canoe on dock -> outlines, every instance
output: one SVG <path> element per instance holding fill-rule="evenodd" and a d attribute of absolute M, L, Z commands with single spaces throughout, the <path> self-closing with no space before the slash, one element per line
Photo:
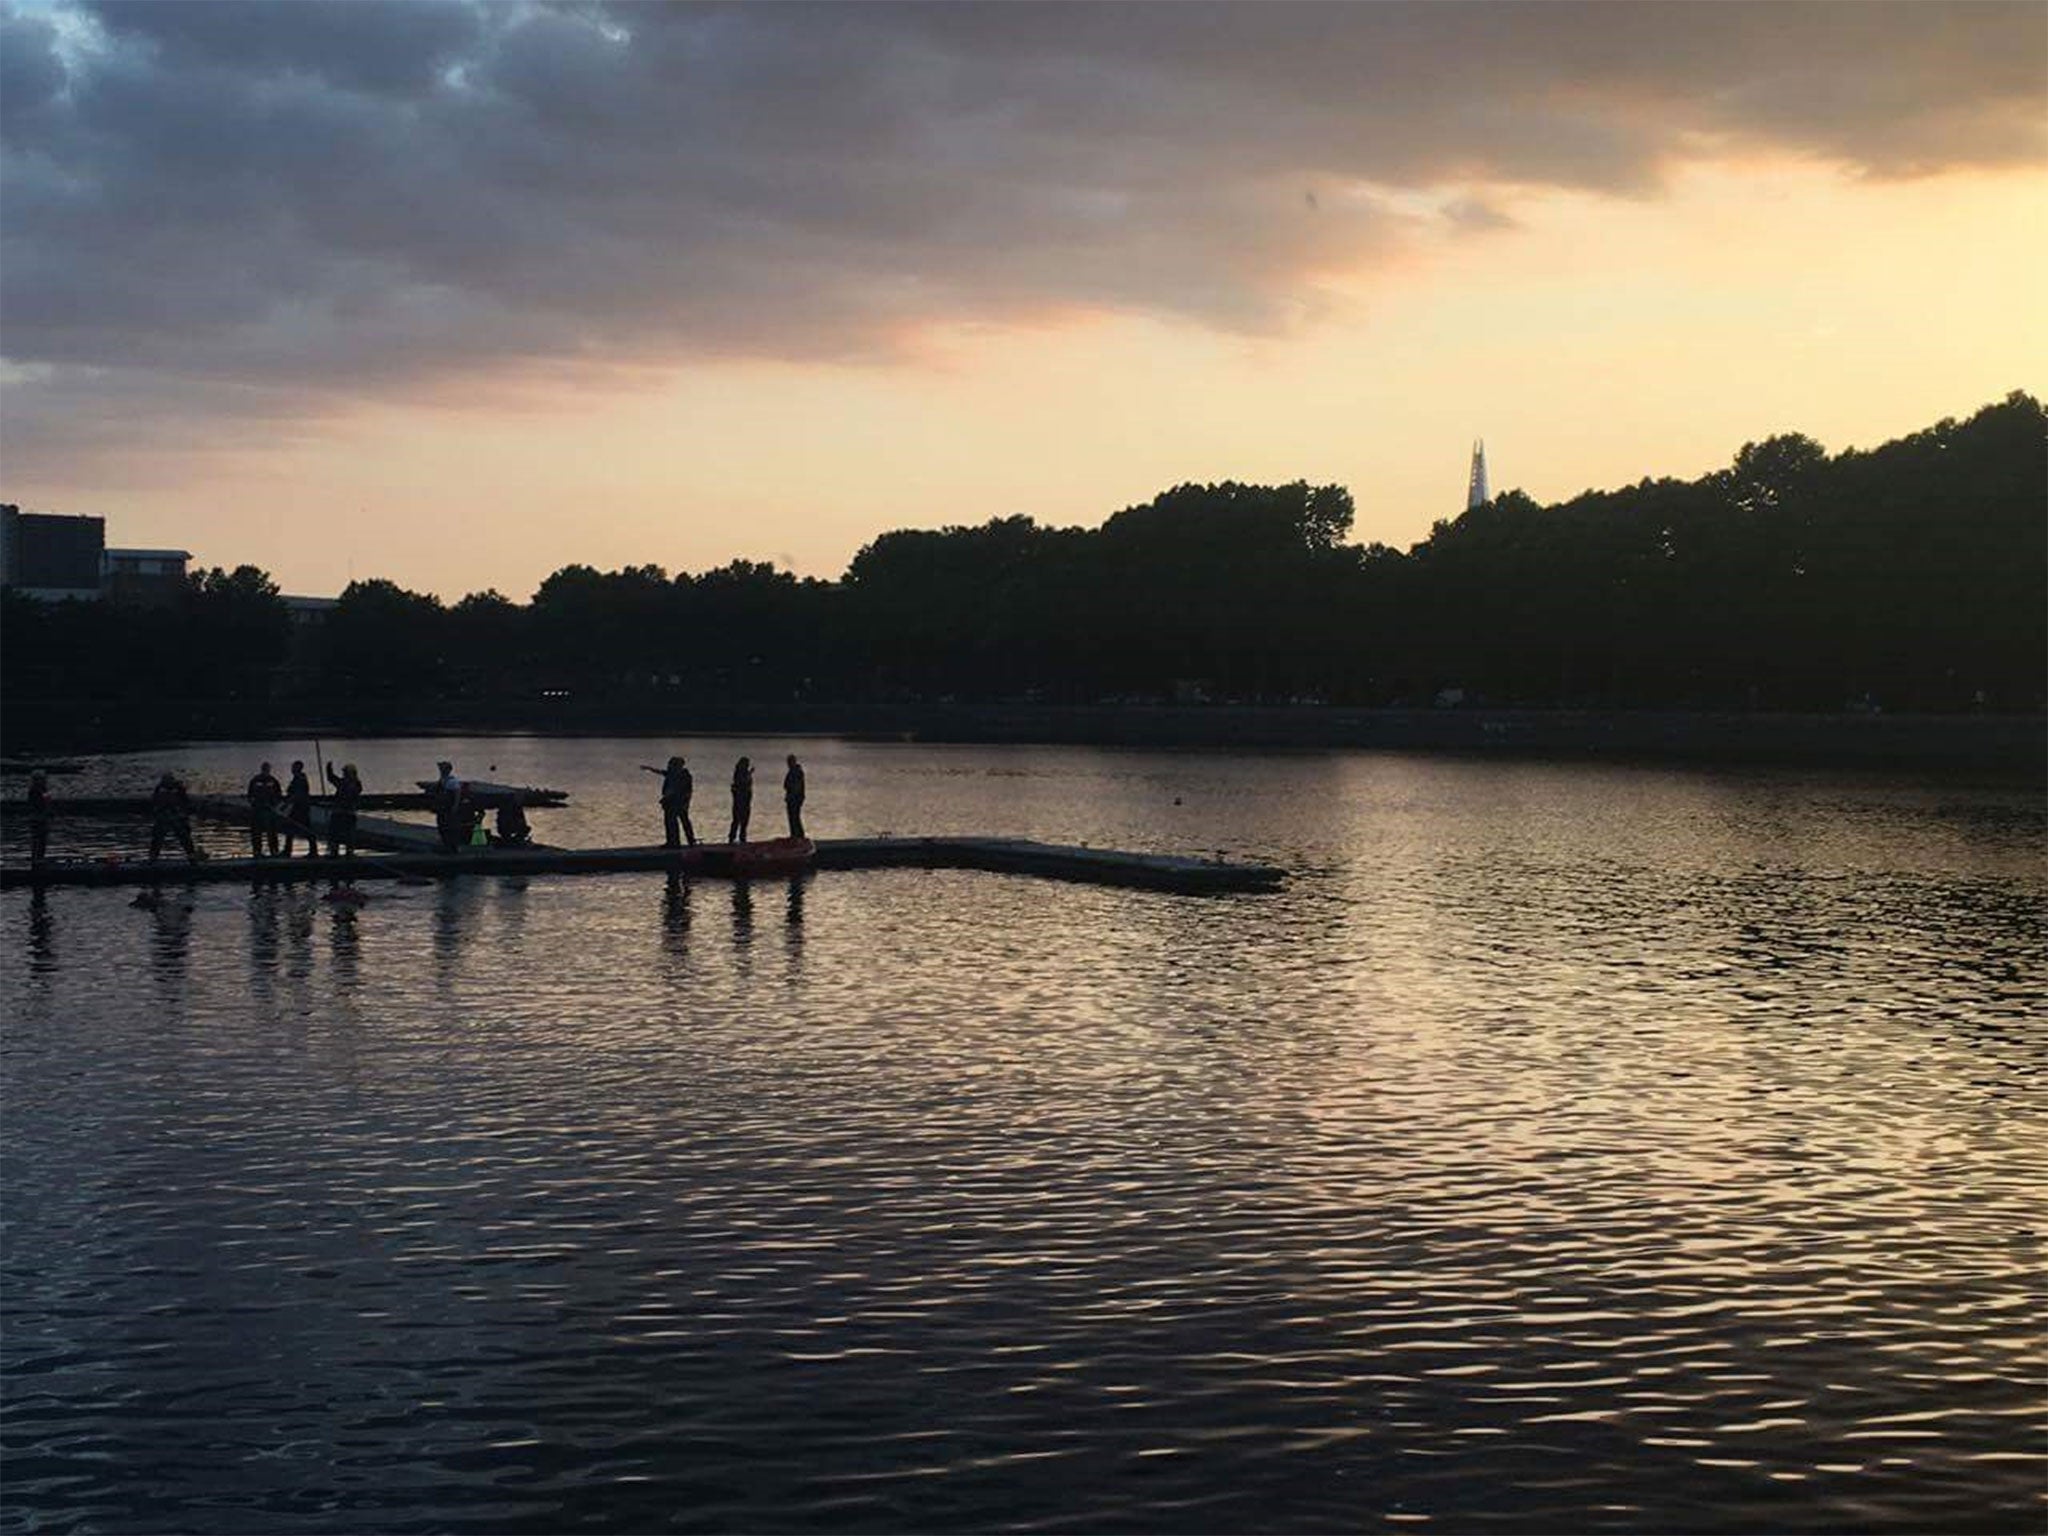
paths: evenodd
<path fill-rule="evenodd" d="M 647 871 L 730 878 L 785 878 L 811 869 L 858 870 L 908 867 L 966 869 L 1192 894 L 1272 890 L 1284 881 L 1284 872 L 1271 866 L 1056 845 L 1001 838 L 937 837 L 775 841 L 670 849 L 660 845 L 589 849 L 502 847 L 400 852 L 349 859 L 319 858 L 278 859 L 216 858 L 195 865 L 171 858 L 152 866 L 142 859 L 57 860 L 35 869 L 14 865 L 0 869 L 0 889 L 35 886 L 452 878 L 479 875 L 589 874 Z"/>
<path fill-rule="evenodd" d="M 66 816 L 132 816 L 146 818 L 151 814 L 151 802 L 147 796 L 58 796 L 53 801 L 53 814 L 60 819 Z M 432 810 L 434 798 L 426 792 L 365 792 L 358 800 L 359 810 Z M 237 819 L 247 822 L 247 801 L 240 796 L 193 795 L 195 814 L 204 814 L 214 819 Z M 529 798 L 519 802 L 527 809 L 560 809 L 567 803 L 567 792 L 537 789 L 520 791 Z M 222 818 L 213 808 L 232 803 L 242 807 L 236 818 Z M 311 802 L 316 809 L 332 807 L 332 795 L 316 795 Z M 201 813 L 201 801 L 209 808 Z"/>
<path fill-rule="evenodd" d="M 462 780 L 464 799 L 475 805 L 492 808 L 505 804 L 516 804 L 525 808 L 558 807 L 566 803 L 568 796 L 566 791 L 525 786 L 510 786 L 479 780 Z M 415 782 L 428 800 L 432 800 L 438 792 L 438 780 L 421 780 Z"/>

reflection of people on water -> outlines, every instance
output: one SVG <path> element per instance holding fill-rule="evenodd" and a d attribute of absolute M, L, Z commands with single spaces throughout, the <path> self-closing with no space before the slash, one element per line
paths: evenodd
<path fill-rule="evenodd" d="M 153 789 L 150 801 L 152 823 L 149 862 L 158 862 L 167 837 L 175 839 L 191 862 L 199 862 L 206 856 L 194 846 L 190 823 L 190 800 L 184 785 L 173 773 L 166 771 Z"/>
<path fill-rule="evenodd" d="M 785 950 L 792 967 L 800 960 L 803 947 L 804 902 L 807 879 L 800 875 L 791 878 L 788 883 L 785 935 Z"/>
<path fill-rule="evenodd" d="M 680 873 L 672 871 L 667 875 L 662 908 L 663 946 L 673 959 L 680 961 L 687 957 L 688 937 L 691 920 L 691 885 Z"/>
<path fill-rule="evenodd" d="M 331 947 L 334 978 L 343 991 L 351 990 L 359 980 L 360 941 L 357 920 L 358 905 L 354 903 L 337 903 L 331 907 Z"/>
<path fill-rule="evenodd" d="M 267 1002 L 274 997 L 274 984 L 281 954 L 280 934 L 282 917 L 279 888 L 270 882 L 260 882 L 248 897 L 250 990 L 254 997 Z"/>
<path fill-rule="evenodd" d="M 182 994 L 188 975 L 193 906 L 191 900 L 165 896 L 161 892 L 153 891 L 148 893 L 156 898 L 147 905 L 152 920 L 151 967 L 153 978 L 169 993 Z"/>
<path fill-rule="evenodd" d="M 786 758 L 787 768 L 784 780 L 785 803 L 790 837 L 799 839 L 805 837 L 802 813 L 806 791 L 805 771 L 793 753 Z"/>
<path fill-rule="evenodd" d="M 743 878 L 731 881 L 733 897 L 733 933 L 736 944 L 743 948 L 751 943 L 753 926 L 753 911 L 751 883 Z"/>
<path fill-rule="evenodd" d="M 31 846 L 31 863 L 37 865 L 46 861 L 48 838 L 52 817 L 52 802 L 45 772 L 39 769 L 31 772 L 27 792 L 27 806 Z"/>
<path fill-rule="evenodd" d="M 46 890 L 39 883 L 31 891 L 29 903 L 29 970 L 32 975 L 46 975 L 54 971 L 56 963 L 54 928 Z"/>
<path fill-rule="evenodd" d="M 747 839 L 753 787 L 753 772 L 749 757 L 742 756 L 736 763 L 731 784 L 732 806 L 732 818 L 727 837 L 727 843 L 744 843 Z"/>

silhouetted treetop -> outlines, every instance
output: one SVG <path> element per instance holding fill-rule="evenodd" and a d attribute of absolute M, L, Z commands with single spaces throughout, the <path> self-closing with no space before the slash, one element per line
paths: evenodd
<path fill-rule="evenodd" d="M 41 605 L 9 593 L 0 608 L 6 692 L 117 697 L 134 692 L 235 694 L 284 687 L 329 697 L 525 696 L 541 691 L 695 701 L 974 699 L 1244 699 L 1426 704 L 1440 697 L 1513 704 L 1916 709 L 2040 709 L 2048 641 L 2048 418 L 2035 398 L 2017 392 L 1961 421 L 1950 419 L 1876 448 L 1833 454 L 1798 432 L 1744 443 L 1728 467 L 1689 481 L 1658 477 L 1545 506 L 1516 489 L 1441 521 L 1411 549 L 1349 545 L 1354 503 L 1340 485 L 1180 484 L 1091 528 L 1045 526 L 1026 514 L 877 536 L 854 556 L 841 582 L 815 581 L 744 559 L 691 576 L 648 564 L 606 572 L 577 563 L 550 574 L 526 605 L 476 592 L 451 607 L 382 579 L 351 583 L 324 621 L 295 636 L 270 578 L 252 567 L 197 573 L 171 609 L 110 603 Z"/>

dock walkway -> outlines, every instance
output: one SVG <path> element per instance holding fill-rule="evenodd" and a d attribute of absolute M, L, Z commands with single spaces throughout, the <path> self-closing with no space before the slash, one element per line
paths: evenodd
<path fill-rule="evenodd" d="M 31 887 L 445 879 L 479 875 L 591 874 L 680 870 L 691 852 L 658 845 L 592 849 L 468 847 L 454 853 L 420 850 L 416 844 L 404 851 L 352 858 L 216 858 L 193 864 L 176 855 L 153 865 L 142 859 L 53 860 L 38 868 L 15 865 L 0 868 L 0 890 Z M 814 868 L 833 871 L 908 867 L 968 869 L 1184 893 L 1272 890 L 1284 880 L 1284 871 L 1270 866 L 1040 843 L 1018 839 L 969 837 L 877 837 L 817 841 Z M 688 873 L 714 875 L 732 872 L 715 847 L 697 850 L 699 867 Z M 406 828 L 433 844 L 430 829 Z"/>

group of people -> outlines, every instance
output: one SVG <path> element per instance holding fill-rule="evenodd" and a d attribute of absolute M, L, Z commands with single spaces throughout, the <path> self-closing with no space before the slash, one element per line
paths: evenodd
<path fill-rule="evenodd" d="M 281 786 L 267 761 L 247 784 L 251 857 L 292 858 L 296 839 L 305 839 L 308 857 L 317 857 L 320 849 L 311 814 L 313 792 L 302 760 L 293 760 L 289 781 Z M 355 764 L 345 765 L 338 774 L 332 764 L 324 765 L 325 775 L 335 794 L 328 816 L 329 853 L 333 856 L 354 855 L 357 812 L 363 788 Z"/>
<path fill-rule="evenodd" d="M 438 761 L 432 804 L 442 851 L 451 853 L 466 845 L 527 846 L 531 841 L 531 828 L 516 795 L 500 794 L 496 796 L 496 835 L 486 833 L 482 826 L 486 806 L 457 774 L 450 760 Z"/>
<path fill-rule="evenodd" d="M 196 845 L 191 832 L 191 807 L 188 792 L 176 775 L 166 770 L 153 787 L 148 803 L 151 817 L 150 863 L 159 862 L 166 841 L 175 841 L 193 864 L 207 859 L 207 853 Z M 30 864 L 39 866 L 45 863 L 54 808 L 45 771 L 37 770 L 31 774 L 26 798 L 30 836 Z"/>
<path fill-rule="evenodd" d="M 313 822 L 313 790 L 302 759 L 292 761 L 288 780 L 281 784 L 267 760 L 247 783 L 250 853 L 254 859 L 291 859 L 298 840 L 304 839 L 307 858 L 320 855 L 320 841 Z M 439 761 L 432 801 L 440 843 L 448 853 L 477 840 L 518 847 L 530 842 L 531 830 L 516 797 L 497 797 L 497 836 L 487 838 L 481 828 L 484 806 L 455 773 L 451 761 Z M 193 842 L 189 792 L 175 773 L 165 771 L 152 789 L 149 862 L 158 862 L 166 843 L 174 840 L 194 863 L 207 857 Z M 334 794 L 326 812 L 329 856 L 354 856 L 363 784 L 353 763 L 339 769 L 324 763 L 324 775 Z M 660 797 L 667 848 L 699 845 L 691 815 L 693 777 L 682 755 L 673 755 L 664 768 L 642 767 L 662 778 Z M 45 774 L 39 770 L 31 774 L 27 797 L 32 864 L 45 863 L 53 808 Z M 733 769 L 727 843 L 746 843 L 750 829 L 754 775 L 750 758 L 741 756 Z M 782 783 L 790 838 L 806 837 L 802 813 L 807 792 L 804 768 L 794 754 L 789 754 Z"/>
<path fill-rule="evenodd" d="M 672 848 L 699 845 L 690 812 L 695 781 L 683 755 L 672 755 L 663 769 L 642 765 L 644 771 L 661 775 L 660 803 L 664 816 L 665 846 Z M 749 757 L 738 758 L 731 778 L 731 814 L 726 843 L 745 843 L 748 837 L 753 797 L 753 768 Z M 790 838 L 805 838 L 802 812 L 806 794 L 805 772 L 794 753 L 787 756 L 783 786 Z"/>

